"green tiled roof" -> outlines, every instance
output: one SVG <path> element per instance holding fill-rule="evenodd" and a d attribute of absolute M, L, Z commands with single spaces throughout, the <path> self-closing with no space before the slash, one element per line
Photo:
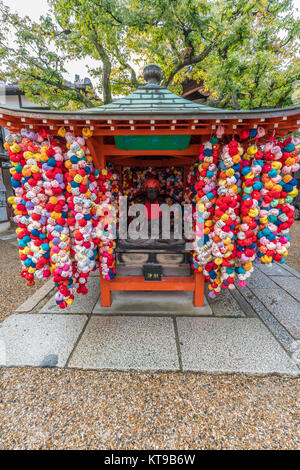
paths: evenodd
<path fill-rule="evenodd" d="M 207 106 L 198 104 L 192 101 L 187 100 L 173 93 L 166 88 L 155 84 L 147 84 L 149 85 L 139 87 L 138 89 L 126 97 L 114 100 L 112 103 L 95 108 L 91 108 L 81 111 L 82 113 L 105 114 L 161 114 L 189 114 L 211 112 L 219 111 L 215 108 L 212 108 Z"/>
<path fill-rule="evenodd" d="M 21 117 L 26 117 L 38 119 L 53 119 L 96 120 L 118 119 L 122 120 L 139 119 L 198 119 L 211 120 L 220 119 L 224 120 L 229 119 L 260 118 L 279 117 L 294 115 L 300 115 L 300 105 L 283 108 L 273 108 L 246 110 L 230 110 L 206 106 L 185 99 L 173 93 L 166 88 L 153 83 L 148 84 L 140 87 L 135 91 L 126 97 L 114 100 L 112 103 L 98 107 L 75 111 L 57 111 L 27 110 L 18 108 L 0 107 L 0 113 Z"/>

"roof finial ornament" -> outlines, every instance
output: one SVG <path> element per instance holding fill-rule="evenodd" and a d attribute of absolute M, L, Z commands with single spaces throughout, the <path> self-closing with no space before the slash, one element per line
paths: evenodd
<path fill-rule="evenodd" d="M 162 79 L 162 71 L 160 67 L 156 64 L 149 64 L 144 67 L 143 74 L 144 79 L 149 83 L 147 84 L 151 86 L 155 85 L 158 86 Z"/>

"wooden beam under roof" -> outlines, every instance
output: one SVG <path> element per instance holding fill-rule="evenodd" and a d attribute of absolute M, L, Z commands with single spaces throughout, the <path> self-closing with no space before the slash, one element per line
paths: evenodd
<path fill-rule="evenodd" d="M 152 156 L 156 155 L 161 156 L 167 155 L 165 156 L 193 156 L 199 153 L 199 144 L 191 144 L 187 149 L 181 150 L 119 150 L 116 146 L 112 145 L 104 145 L 104 154 L 108 156 L 137 156 L 141 155 L 141 153 L 145 156 Z"/>
<path fill-rule="evenodd" d="M 147 159 L 143 160 L 137 160 L 130 158 L 123 160 L 116 159 L 112 160 L 112 164 L 120 166 L 125 166 L 145 168 L 150 167 L 179 167 L 190 166 L 196 158 L 192 159 L 189 161 L 181 159 L 176 159 L 174 158 L 166 160 L 162 159 L 163 160 L 151 160 Z M 109 161 L 109 158 L 106 159 Z"/>

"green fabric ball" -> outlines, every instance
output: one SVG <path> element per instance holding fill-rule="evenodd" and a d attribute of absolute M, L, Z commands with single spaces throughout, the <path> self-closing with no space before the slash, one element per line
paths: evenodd
<path fill-rule="evenodd" d="M 277 221 L 277 217 L 274 215 L 269 215 L 268 217 L 268 221 L 272 223 L 275 223 Z"/>

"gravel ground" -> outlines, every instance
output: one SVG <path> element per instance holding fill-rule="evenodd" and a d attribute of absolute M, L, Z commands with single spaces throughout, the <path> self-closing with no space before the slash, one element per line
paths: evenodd
<path fill-rule="evenodd" d="M 88 371 L 48 369 L 2 369 L 0 379 L 1 384 L 0 417 L 1 426 L 0 449 L 219 449 L 298 449 L 300 444 L 299 429 L 299 404 L 300 380 L 277 377 L 250 377 L 234 375 L 215 376 L 177 373 L 159 374 L 98 372 Z"/>
<path fill-rule="evenodd" d="M 43 281 L 37 281 L 35 285 L 36 286 L 28 287 L 25 279 L 20 276 L 21 266 L 18 254 L 18 247 L 14 244 L 14 240 L 10 240 L 4 241 L 0 240 L 0 322 L 13 313 L 16 308 L 20 305 L 40 287 L 43 285 Z"/>
<path fill-rule="evenodd" d="M 300 272 L 300 220 L 296 220 L 298 221 L 295 221 L 291 229 L 291 246 L 289 249 L 289 253 L 286 261 L 289 266 L 295 269 Z"/>

